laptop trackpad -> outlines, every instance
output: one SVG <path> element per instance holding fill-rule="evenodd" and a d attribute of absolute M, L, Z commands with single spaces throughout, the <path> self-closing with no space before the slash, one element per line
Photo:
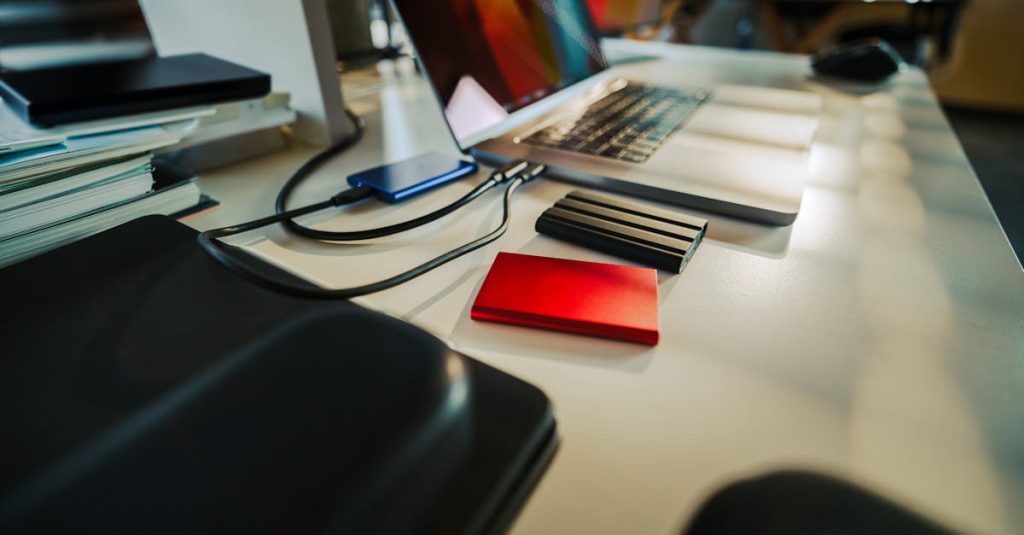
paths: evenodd
<path fill-rule="evenodd" d="M 709 102 L 698 108 L 685 126 L 684 132 L 707 135 L 793 149 L 806 149 L 810 147 L 818 124 L 818 119 L 815 115 L 751 108 L 713 102 Z"/>

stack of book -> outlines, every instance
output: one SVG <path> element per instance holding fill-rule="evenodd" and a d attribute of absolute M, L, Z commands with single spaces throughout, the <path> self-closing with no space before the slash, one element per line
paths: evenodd
<path fill-rule="evenodd" d="M 202 195 L 192 172 L 226 164 L 285 146 L 280 127 L 296 120 L 287 94 L 270 92 L 270 75 L 202 54 L 184 55 L 95 64 L 62 66 L 0 73 L 0 116 L 0 267 L 7 265 L 142 216 L 156 214 L 181 217 L 217 203 Z"/>
<path fill-rule="evenodd" d="M 178 144 L 183 136 L 182 126 L 207 110 L 189 110 L 183 115 L 181 110 L 157 116 L 77 125 L 73 128 L 38 130 L 21 122 L 0 104 L 0 267 L 148 214 L 174 215 L 205 207 L 210 201 L 203 197 L 192 176 L 181 176 L 177 170 L 154 164 L 152 152 Z"/>

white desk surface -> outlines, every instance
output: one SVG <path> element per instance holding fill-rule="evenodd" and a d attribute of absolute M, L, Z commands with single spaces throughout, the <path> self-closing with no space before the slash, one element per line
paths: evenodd
<path fill-rule="evenodd" d="M 903 72 L 887 91 L 861 97 L 844 95 L 808 81 L 807 59 L 797 56 L 657 45 L 650 49 L 686 62 L 696 84 L 734 83 L 810 89 L 825 95 L 825 111 L 811 156 L 812 174 L 798 219 L 790 228 L 761 227 L 711 216 L 709 235 L 681 276 L 660 275 L 661 342 L 655 348 L 471 321 L 468 309 L 496 252 L 509 251 L 600 261 L 621 261 L 537 235 L 532 228 L 537 216 L 572 187 L 553 181 L 537 181 L 519 190 L 510 231 L 500 241 L 403 286 L 358 301 L 396 315 L 451 341 L 461 351 L 540 386 L 552 399 L 562 440 L 561 448 L 513 527 L 513 533 L 677 534 L 694 510 L 714 489 L 735 479 L 781 468 L 813 468 L 847 477 L 956 528 L 987 533 L 1024 532 L 1024 275 L 957 140 L 920 71 Z M 359 146 L 324 167 L 297 195 L 294 206 L 341 190 L 348 173 L 429 150 L 456 151 L 426 84 L 405 65 L 383 67 L 380 84 L 358 72 L 346 82 L 347 100 L 370 124 Z M 328 246 L 290 237 L 277 228 L 239 240 L 272 260 L 326 286 L 351 286 L 395 273 L 486 231 L 500 216 L 496 192 L 459 213 L 406 236 L 365 245 Z M 204 175 L 200 185 L 225 206 L 188 222 L 201 229 L 267 215 L 283 179 L 315 151 L 297 147 Z M 373 202 L 319 217 L 326 228 L 360 228 L 404 219 L 465 193 L 482 175 L 384 211 Z"/>

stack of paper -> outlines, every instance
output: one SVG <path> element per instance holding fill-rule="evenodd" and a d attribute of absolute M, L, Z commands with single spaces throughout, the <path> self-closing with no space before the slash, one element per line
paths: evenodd
<path fill-rule="evenodd" d="M 146 153 L 154 149 L 176 143 L 180 139 L 180 135 L 169 131 L 160 126 L 150 126 L 136 129 L 72 137 L 67 138 L 63 143 L 18 151 L 0 156 L 0 183 L 37 177 L 44 177 L 50 174 L 80 167 L 100 161 L 104 161 L 129 155 Z"/>
<path fill-rule="evenodd" d="M 67 137 L 59 133 L 43 131 L 22 123 L 0 100 L 0 156 L 8 153 L 61 143 Z"/>
<path fill-rule="evenodd" d="M 249 100 L 225 103 L 216 105 L 213 114 L 196 118 L 196 125 L 183 134 L 182 141 L 171 148 L 178 150 L 197 146 L 206 143 L 270 128 L 277 128 L 293 123 L 297 117 L 297 113 L 289 107 L 290 95 L 284 92 L 272 92 L 264 97 Z"/>
<path fill-rule="evenodd" d="M 224 166 L 282 148 L 287 144 L 280 128 L 295 122 L 297 115 L 289 106 L 289 93 L 273 92 L 264 97 L 242 101 L 224 103 L 216 105 L 214 114 L 197 118 L 194 126 L 184 133 L 182 140 L 173 146 L 162 149 L 157 153 L 166 155 L 176 161 L 197 171 Z"/>

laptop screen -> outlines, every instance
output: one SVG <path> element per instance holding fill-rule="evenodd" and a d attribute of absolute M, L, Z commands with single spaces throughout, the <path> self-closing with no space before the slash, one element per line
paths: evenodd
<path fill-rule="evenodd" d="M 499 124 L 512 113 L 559 90 L 582 80 L 606 68 L 589 16 L 581 0 L 396 0 L 395 4 L 443 106 L 447 120 L 461 146 L 465 147 L 469 138 Z"/>

